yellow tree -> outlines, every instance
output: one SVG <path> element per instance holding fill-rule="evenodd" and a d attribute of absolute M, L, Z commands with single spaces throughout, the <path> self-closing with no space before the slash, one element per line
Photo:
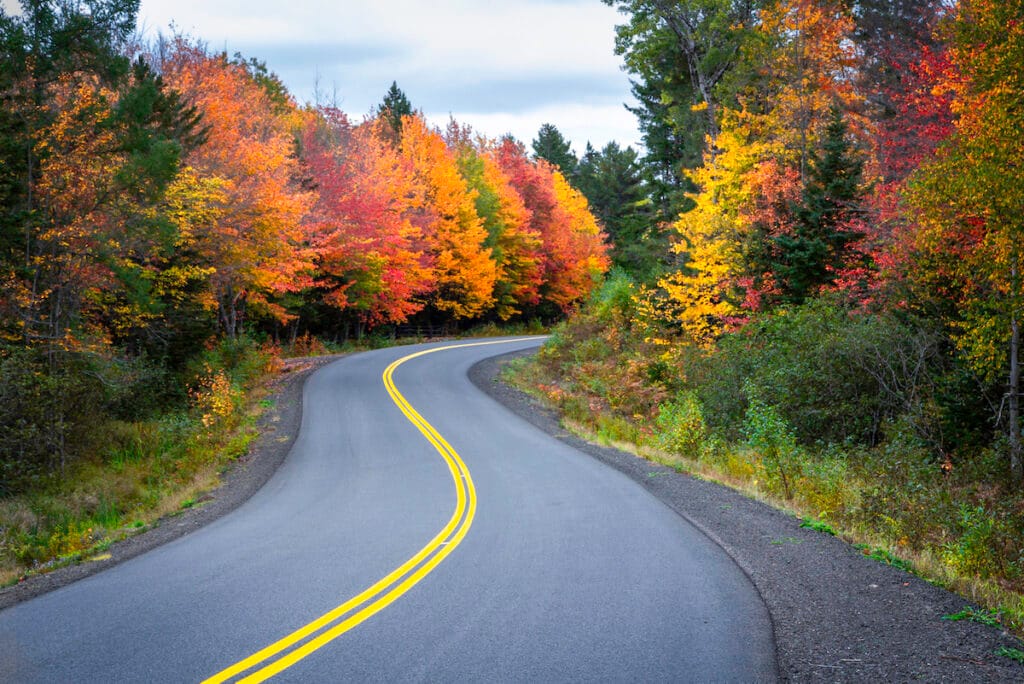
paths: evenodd
<path fill-rule="evenodd" d="M 1024 145 L 1020 134 L 1024 127 L 1024 89 L 1021 82 L 1021 66 L 1024 62 L 1024 0 L 961 0 L 950 28 L 952 70 L 945 85 L 953 94 L 955 133 L 939 150 L 936 160 L 924 166 L 913 180 L 911 197 L 923 226 L 918 238 L 918 249 L 934 263 L 942 264 L 954 281 L 960 318 L 953 321 L 959 346 L 977 371 L 993 380 L 998 374 L 1008 378 L 1006 399 L 1010 470 L 1018 485 L 1024 482 L 1022 456 L 1020 402 L 1021 388 L 1021 319 L 1024 312 L 1024 190 L 1017 172 L 1024 167 Z"/>

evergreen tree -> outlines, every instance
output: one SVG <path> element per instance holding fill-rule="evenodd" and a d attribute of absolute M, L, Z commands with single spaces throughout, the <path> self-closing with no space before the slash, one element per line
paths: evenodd
<path fill-rule="evenodd" d="M 377 109 L 377 115 L 386 123 L 391 135 L 391 142 L 396 144 L 401 137 L 402 131 L 402 121 L 403 117 L 411 115 L 415 112 L 410 102 L 404 92 L 397 86 L 397 82 L 393 81 L 382 102 Z"/>
<path fill-rule="evenodd" d="M 853 244 L 864 235 L 858 228 L 858 220 L 862 212 L 859 203 L 862 193 L 863 160 L 851 146 L 846 123 L 841 110 L 834 108 L 820 152 L 812 159 L 806 183 L 802 191 L 800 204 L 791 208 L 794 219 L 792 232 L 775 237 L 775 262 L 772 269 L 783 298 L 790 303 L 800 304 L 822 287 L 834 283 L 837 275 L 853 259 Z"/>
<path fill-rule="evenodd" d="M 609 143 L 599 152 L 589 144 L 577 167 L 576 184 L 587 198 L 593 213 L 601 222 L 612 244 L 611 255 L 614 264 L 642 279 L 652 276 L 657 270 L 661 259 L 668 251 L 665 237 L 654 229 L 653 204 L 649 195 L 638 153 L 630 147 L 623 149 L 614 141 Z"/>
<path fill-rule="evenodd" d="M 576 171 L 577 159 L 571 148 L 571 144 L 553 124 L 545 123 L 539 129 L 537 138 L 532 141 L 532 147 L 536 158 L 546 160 L 560 170 L 566 178 L 571 178 Z"/>

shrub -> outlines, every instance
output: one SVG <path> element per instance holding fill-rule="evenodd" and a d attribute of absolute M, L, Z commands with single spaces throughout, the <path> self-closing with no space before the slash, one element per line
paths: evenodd
<path fill-rule="evenodd" d="M 797 443 L 794 431 L 774 406 L 765 403 L 759 396 L 760 392 L 753 384 L 748 382 L 745 387 L 745 392 L 748 397 L 748 406 L 744 428 L 748 445 L 760 455 L 765 465 L 765 478 L 769 490 L 780 491 L 786 500 L 793 499 L 793 482 L 800 476 L 802 468 L 803 452 Z"/>
<path fill-rule="evenodd" d="M 672 401 L 659 405 L 656 423 L 659 429 L 658 438 L 659 446 L 669 452 L 697 459 L 706 458 L 714 449 L 715 442 L 704 420 L 703 411 L 695 392 L 683 392 Z"/>

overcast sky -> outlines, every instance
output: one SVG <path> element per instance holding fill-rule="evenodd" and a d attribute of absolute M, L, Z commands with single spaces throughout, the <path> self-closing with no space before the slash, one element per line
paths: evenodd
<path fill-rule="evenodd" d="M 393 79 L 434 124 L 444 125 L 450 114 L 492 138 L 510 132 L 528 145 L 542 123 L 554 123 L 581 153 L 588 139 L 598 148 L 610 140 L 635 146 L 639 140 L 635 118 L 623 107 L 631 98 L 628 79 L 614 53 L 614 26 L 622 17 L 598 0 L 379 0 L 338 0 L 331 2 L 252 0 L 245 2 L 214 0 L 141 0 L 140 25 L 150 33 L 167 32 L 172 20 L 178 29 L 208 42 L 211 48 L 261 59 L 280 76 L 300 103 L 312 101 L 318 76 L 321 96 L 358 119 L 379 103 Z"/>

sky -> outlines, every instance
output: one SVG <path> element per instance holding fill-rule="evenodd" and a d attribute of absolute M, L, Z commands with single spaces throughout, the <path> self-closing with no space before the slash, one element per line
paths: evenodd
<path fill-rule="evenodd" d="M 316 101 L 335 104 L 357 119 L 370 112 L 382 99 L 392 81 L 396 81 L 416 109 L 422 110 L 433 124 L 443 126 L 451 115 L 491 138 L 510 133 L 529 145 L 542 123 L 554 123 L 580 155 L 588 140 L 599 148 L 611 140 L 638 147 L 640 138 L 634 117 L 623 104 L 633 102 L 628 79 L 614 50 L 614 26 L 624 18 L 599 0 L 340 0 L 333 2 L 250 0 L 245 2 L 214 0 L 142 0 L 139 15 L 140 27 L 150 35 L 170 33 L 171 21 L 178 30 L 207 42 L 211 50 L 222 50 L 260 59 L 281 78 L 300 103 Z"/>

